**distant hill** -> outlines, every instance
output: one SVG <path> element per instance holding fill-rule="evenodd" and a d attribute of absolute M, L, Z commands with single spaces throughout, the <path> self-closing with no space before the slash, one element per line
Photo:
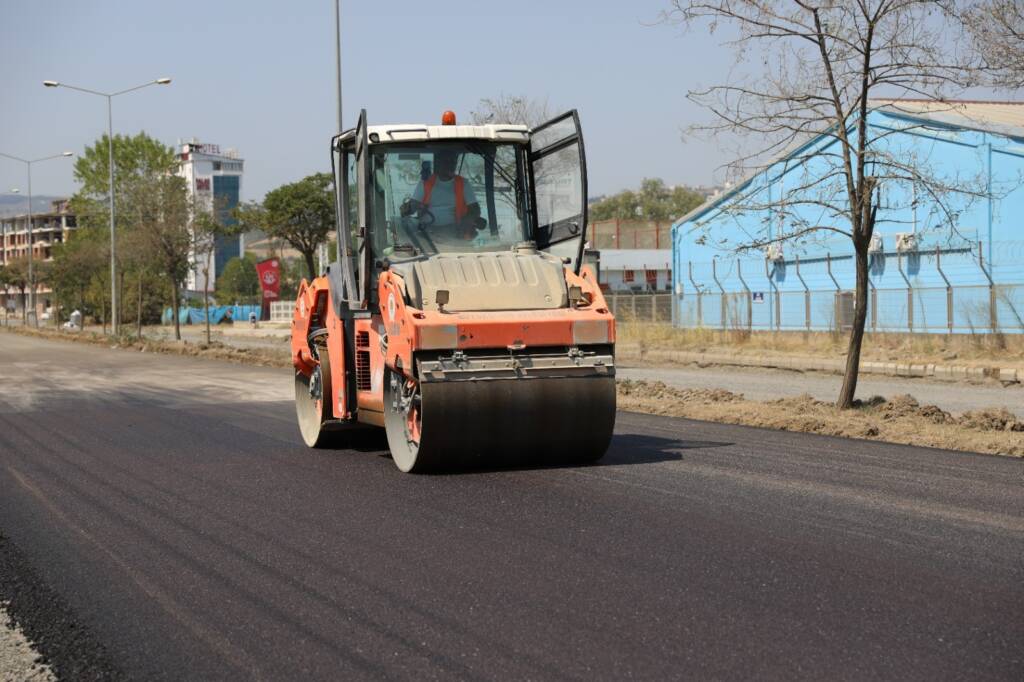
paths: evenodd
<path fill-rule="evenodd" d="M 20 194 L 2 193 L 0 196 L 0 217 L 5 217 L 27 213 L 28 205 L 27 196 Z M 46 212 L 50 210 L 53 201 L 66 198 L 62 196 L 42 195 L 33 195 L 33 212 Z"/>

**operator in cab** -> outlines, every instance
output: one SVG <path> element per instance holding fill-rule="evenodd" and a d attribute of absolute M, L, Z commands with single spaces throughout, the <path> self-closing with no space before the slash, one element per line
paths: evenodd
<path fill-rule="evenodd" d="M 451 239 L 471 240 L 485 224 L 471 183 L 455 172 L 458 156 L 454 150 L 445 150 L 435 153 L 434 173 L 418 183 L 411 199 L 402 208 L 402 215 L 419 214 L 424 228 L 433 235 L 446 241 Z"/>

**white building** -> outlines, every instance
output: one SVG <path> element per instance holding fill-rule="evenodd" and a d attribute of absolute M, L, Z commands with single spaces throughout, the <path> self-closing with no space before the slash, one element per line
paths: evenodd
<path fill-rule="evenodd" d="M 199 205 L 224 211 L 223 219 L 230 222 L 232 218 L 226 213 L 239 204 L 244 162 L 234 149 L 221 150 L 219 145 L 200 142 L 193 137 L 190 141 L 179 142 L 178 151 L 180 166 L 179 174 L 185 178 L 191 198 Z M 211 255 L 209 291 L 213 291 L 216 278 L 221 274 L 226 264 L 231 258 L 242 256 L 242 241 L 240 237 L 218 238 Z M 186 286 L 191 293 L 201 293 L 204 289 L 203 267 L 193 253 L 192 261 L 196 264 L 190 273 Z"/>
<path fill-rule="evenodd" d="M 614 292 L 670 292 L 672 279 L 671 270 L 672 251 L 668 249 L 600 249 L 600 271 L 599 282 L 603 290 Z"/>

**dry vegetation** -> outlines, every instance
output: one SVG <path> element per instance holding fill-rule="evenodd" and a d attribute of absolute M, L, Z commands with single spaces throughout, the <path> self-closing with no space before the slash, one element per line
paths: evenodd
<path fill-rule="evenodd" d="M 664 324 L 627 322 L 617 324 L 617 341 L 623 351 L 635 348 L 641 352 L 652 349 L 747 355 L 791 355 L 839 358 L 846 354 L 847 334 L 823 332 L 750 332 L 742 330 L 683 329 Z M 1024 366 L 1024 335 L 982 334 L 935 335 L 925 334 L 866 333 L 861 359 L 867 361 L 908 362 L 965 365 Z"/>
<path fill-rule="evenodd" d="M 817 400 L 806 395 L 763 402 L 747 400 L 742 395 L 719 389 L 675 389 L 658 382 L 620 380 L 618 384 L 618 407 L 624 410 L 792 431 L 993 454 L 1024 456 L 1024 422 L 1003 408 L 972 411 L 956 417 L 933 405 L 921 405 L 912 396 L 904 395 L 886 399 L 877 396 L 865 401 L 857 401 L 854 410 L 840 410 L 832 404 Z"/>
<path fill-rule="evenodd" d="M 215 341 L 209 344 L 199 343 L 180 342 L 125 335 L 120 337 L 87 331 L 75 332 L 60 331 L 50 328 L 35 329 L 23 327 L 7 327 L 8 331 L 24 335 L 75 342 L 120 349 L 163 354 L 182 355 L 235 362 L 245 364 L 273 367 L 291 367 L 288 347 L 283 344 L 281 348 L 252 348 L 236 347 Z"/>

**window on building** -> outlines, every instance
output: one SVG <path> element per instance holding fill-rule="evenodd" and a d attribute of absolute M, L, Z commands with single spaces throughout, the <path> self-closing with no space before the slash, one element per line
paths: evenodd
<path fill-rule="evenodd" d="M 656 284 L 658 277 L 658 271 L 654 269 L 646 269 L 645 272 L 645 279 L 648 284 Z"/>
<path fill-rule="evenodd" d="M 623 282 L 633 282 L 635 278 L 634 270 L 630 269 L 624 269 L 623 272 Z"/>
<path fill-rule="evenodd" d="M 213 164 L 213 169 L 214 171 L 218 171 L 222 170 L 222 163 L 218 161 L 214 161 Z"/>

